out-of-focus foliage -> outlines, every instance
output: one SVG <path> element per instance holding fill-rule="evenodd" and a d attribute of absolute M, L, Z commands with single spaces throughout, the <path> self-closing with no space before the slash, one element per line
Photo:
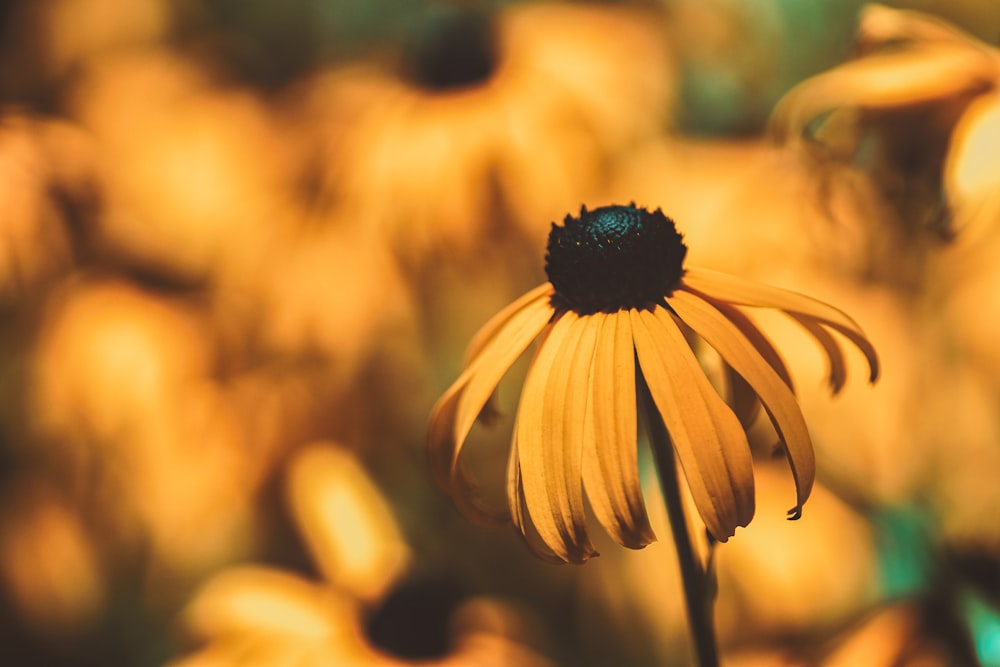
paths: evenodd
<path fill-rule="evenodd" d="M 0 6 L 0 663 L 13 665 L 431 664 L 436 665 L 686 665 L 689 650 L 672 542 L 644 445 L 641 464 L 658 542 L 637 553 L 598 543 L 602 557 L 580 568 L 556 568 L 533 559 L 510 533 L 469 526 L 430 481 L 422 451 L 426 416 L 436 397 L 456 378 L 468 338 L 490 315 L 544 278 L 544 242 L 550 223 L 580 207 L 632 202 L 664 210 L 685 234 L 690 262 L 811 294 L 851 313 L 873 341 L 885 367 L 877 387 L 852 382 L 831 402 L 820 349 L 791 324 L 766 322 L 789 366 L 816 446 L 819 482 L 798 523 L 776 520 L 791 494 L 766 418 L 750 428 L 758 481 L 758 518 L 713 552 L 718 626 L 726 665 L 996 665 L 1000 596 L 1000 346 L 1000 8 L 994 0 L 859 2 L 620 0 L 616 2 L 390 0 L 14 0 Z M 503 467 L 519 377 L 500 386 L 496 424 L 476 427 L 474 466 Z"/>

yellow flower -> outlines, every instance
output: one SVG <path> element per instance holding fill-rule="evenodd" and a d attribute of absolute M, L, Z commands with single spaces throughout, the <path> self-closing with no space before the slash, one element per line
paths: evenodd
<path fill-rule="evenodd" d="M 800 294 L 746 282 L 717 272 L 682 266 L 687 249 L 671 218 L 630 205 L 602 207 L 552 226 L 545 266 L 550 281 L 526 294 L 486 323 L 471 343 L 467 368 L 433 408 L 428 431 L 429 454 L 435 478 L 471 516 L 488 521 L 510 516 L 524 537 L 533 524 L 544 546 L 534 548 L 540 555 L 559 561 L 583 562 L 596 553 L 586 532 L 584 492 L 599 523 L 623 546 L 639 549 L 655 539 L 647 519 L 638 472 L 636 383 L 644 381 L 670 435 L 699 513 L 712 537 L 723 542 L 751 520 L 754 510 L 754 482 L 750 450 L 740 416 L 747 416 L 746 400 L 734 413 L 704 374 L 686 336 L 693 331 L 717 351 L 727 365 L 735 394 L 749 388 L 766 410 L 788 457 L 798 493 L 789 517 L 797 519 L 814 483 L 815 463 L 809 433 L 795 398 L 789 373 L 777 350 L 741 307 L 773 308 L 786 313 L 820 344 L 830 361 L 830 385 L 835 393 L 844 385 L 846 369 L 842 349 L 831 331 L 842 335 L 864 352 L 873 382 L 879 374 L 876 352 L 855 322 L 839 310 Z M 462 447 L 477 416 L 483 411 L 501 378 L 535 338 L 541 338 L 520 396 L 507 474 L 507 512 L 493 512 L 476 499 L 473 484 L 459 462 Z"/>
<path fill-rule="evenodd" d="M 804 81 L 788 92 L 775 108 L 770 125 L 779 139 L 785 141 L 819 171 L 821 192 L 832 209 L 837 193 L 858 200 L 863 220 L 898 217 L 903 223 L 914 221 L 946 238 L 978 221 L 995 219 L 1000 202 L 996 186 L 999 176 L 993 156 L 997 144 L 996 113 L 1000 75 L 1000 51 L 930 14 L 870 4 L 861 12 L 856 42 L 861 56 Z M 913 245 L 912 233 L 886 241 L 897 266 L 901 244 Z M 844 182 L 839 189 L 833 189 L 831 167 Z M 873 209 L 885 207 L 881 215 L 872 215 Z"/>
<path fill-rule="evenodd" d="M 358 64 L 336 70 L 309 83 L 296 124 L 307 129 L 307 142 L 323 146 L 321 188 L 327 197 L 350 209 L 352 218 L 365 218 L 411 258 L 438 249 L 467 250 L 489 232 L 498 210 L 540 242 L 546 231 L 536 222 L 551 219 L 603 182 L 609 160 L 643 139 L 658 133 L 668 113 L 671 96 L 669 60 L 656 15 L 632 8 L 562 3 L 517 3 L 503 8 L 487 21 L 478 11 L 444 11 L 437 34 L 418 44 L 399 72 Z"/>
<path fill-rule="evenodd" d="M 389 506 L 359 461 L 346 450 L 331 443 L 320 442 L 307 445 L 292 459 L 287 476 L 290 510 L 323 579 L 317 581 L 292 572 L 263 566 L 243 565 L 227 568 L 210 579 L 199 589 L 181 614 L 182 629 L 201 645 L 194 652 L 169 663 L 173 667 L 232 667 L 247 665 L 375 667 L 404 667 L 415 664 L 444 667 L 523 665 L 527 667 L 552 667 L 551 663 L 519 638 L 514 609 L 492 598 L 468 598 L 449 613 L 450 641 L 441 654 L 417 657 L 396 655 L 393 648 L 377 644 L 366 627 L 391 598 L 391 590 L 403 582 L 413 558 Z"/>

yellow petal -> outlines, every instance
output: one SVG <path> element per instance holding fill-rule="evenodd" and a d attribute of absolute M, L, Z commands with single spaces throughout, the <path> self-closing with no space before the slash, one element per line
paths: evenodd
<path fill-rule="evenodd" d="M 719 353 L 726 362 L 749 382 L 760 398 L 786 450 L 796 484 L 797 504 L 789 513 L 794 519 L 799 517 L 802 506 L 810 494 L 815 475 L 815 459 L 809 432 L 795 397 L 787 386 L 736 326 L 711 304 L 688 292 L 677 290 L 667 301 L 678 317 L 694 330 Z"/>
<path fill-rule="evenodd" d="M 464 365 L 469 366 L 479 355 L 488 343 L 495 339 L 501 327 L 514 315 L 527 305 L 543 297 L 547 298 L 552 294 L 553 290 L 551 283 L 544 283 L 526 293 L 494 315 L 475 334 L 467 347 Z"/>
<path fill-rule="evenodd" d="M 432 410 L 427 436 L 427 449 L 429 466 L 436 483 L 452 497 L 458 510 L 469 519 L 485 525 L 496 525 L 504 523 L 508 518 L 506 511 L 488 507 L 480 501 L 477 486 L 465 471 L 461 463 L 455 464 L 455 443 L 453 435 L 454 431 L 455 415 L 459 399 L 468 381 L 468 374 L 463 374 L 438 401 Z"/>
<path fill-rule="evenodd" d="M 736 526 L 746 526 L 752 517 L 754 505 L 754 486 L 751 456 L 745 433 L 736 417 L 717 394 L 704 374 L 679 328 L 666 309 L 658 307 L 652 312 L 635 310 L 629 311 L 639 366 L 672 440 L 696 505 L 707 528 L 717 540 L 724 542 L 734 533 Z"/>
<path fill-rule="evenodd" d="M 727 401 L 745 429 L 750 428 L 760 412 L 760 402 L 756 393 L 746 380 L 728 364 L 724 364 L 725 368 L 725 374 L 728 390 Z"/>
<path fill-rule="evenodd" d="M 586 527 L 586 514 L 582 476 L 584 437 L 586 426 L 586 415 L 590 394 L 590 380 L 598 330 L 593 319 L 589 317 L 581 317 L 574 325 L 575 333 L 579 338 L 576 348 L 571 355 L 563 355 L 557 371 L 550 380 L 548 396 L 558 396 L 558 392 L 563 392 L 565 399 L 551 407 L 563 409 L 550 410 L 554 434 L 559 434 L 561 426 L 564 476 L 554 487 L 560 499 L 565 488 L 567 502 L 563 509 L 573 526 L 570 556 L 573 562 L 582 562 L 590 557 L 598 555 L 587 536 Z M 553 449 L 559 449 L 559 440 L 557 435 Z"/>
<path fill-rule="evenodd" d="M 201 587 L 183 612 L 184 626 L 194 634 L 203 637 L 216 637 L 243 632 L 282 636 L 301 641 L 325 639 L 343 632 L 350 627 L 355 604 L 347 594 L 338 593 L 335 589 L 314 584 L 298 577 L 281 571 L 258 567 L 244 566 L 229 569 L 214 577 Z"/>
<path fill-rule="evenodd" d="M 937 42 L 950 43 L 961 48 L 981 48 L 988 49 L 989 47 L 965 32 L 937 16 L 916 10 L 891 8 L 880 4 L 872 3 L 864 6 L 859 13 L 858 41 L 864 45 L 891 46 L 909 42 Z"/>
<path fill-rule="evenodd" d="M 879 376 L 879 363 L 877 353 L 856 322 L 840 310 L 823 302 L 795 292 L 751 282 L 719 272 L 696 268 L 688 268 L 683 279 L 683 283 L 715 300 L 721 300 L 738 305 L 773 308 L 813 319 L 837 331 L 849 339 L 866 357 L 869 368 L 869 381 L 874 382 Z"/>
<path fill-rule="evenodd" d="M 545 417 L 543 401 L 548 378 L 551 374 L 559 353 L 563 351 L 571 321 L 576 316 L 570 312 L 559 317 L 548 331 L 545 340 L 539 348 L 527 373 L 521 394 L 515 421 L 512 445 L 513 451 L 517 456 L 516 475 L 508 478 L 509 483 L 516 483 L 516 488 L 508 487 L 508 504 L 519 503 L 523 497 L 529 516 L 546 545 L 560 543 L 560 532 L 556 526 L 544 481 L 545 451 L 549 439 L 545 431 Z M 527 524 L 523 514 L 518 521 L 523 535 Z M 557 557 L 563 562 L 567 561 L 564 548 Z M 526 484 L 526 476 L 531 482 Z"/>
<path fill-rule="evenodd" d="M 772 116 L 771 126 L 778 137 L 798 139 L 811 122 L 821 114 L 842 107 L 858 107 L 872 109 L 891 108 L 949 98 L 966 91 L 985 90 L 996 76 L 996 64 L 985 52 L 970 48 L 959 48 L 951 44 L 924 44 L 901 51 L 879 53 L 846 63 L 809 79 L 797 85 L 780 100 Z"/>
<path fill-rule="evenodd" d="M 558 564 L 564 563 L 565 559 L 560 558 L 543 543 L 531 540 L 528 536 L 528 523 L 525 514 L 525 505 L 516 434 L 516 431 L 511 444 L 511 449 L 508 461 L 506 493 L 509 511 L 518 535 L 529 549 L 539 557 L 549 562 Z"/>
<path fill-rule="evenodd" d="M 461 448 L 476 418 L 505 372 L 545 326 L 553 313 L 544 290 L 533 290 L 531 299 L 521 299 L 521 309 L 510 314 L 482 346 L 472 363 L 440 398 L 432 409 L 428 425 L 427 438 L 429 465 L 436 482 L 454 498 L 457 506 L 467 517 L 482 523 L 493 524 L 507 520 L 506 512 L 499 512 L 486 507 L 477 500 L 476 486 L 459 463 Z"/>
<path fill-rule="evenodd" d="M 639 549 L 655 541 L 643 500 L 638 464 L 635 362 L 630 321 L 627 313 L 620 312 L 609 315 L 601 313 L 593 315 L 598 331 L 590 382 L 590 398 L 584 436 L 583 480 L 587 496 L 598 520 L 617 542 L 629 548 Z"/>
<path fill-rule="evenodd" d="M 287 468 L 287 496 L 292 514 L 320 571 L 328 582 L 364 601 L 379 600 L 399 578 L 411 559 L 411 554 L 393 514 L 391 506 L 357 459 L 345 448 L 326 442 L 316 442 L 298 450 Z"/>
<path fill-rule="evenodd" d="M 523 504 L 523 486 L 521 476 L 516 431 L 516 429 L 512 439 L 508 461 L 506 479 L 506 495 L 508 507 L 514 526 L 522 537 L 526 537 L 527 533 Z"/>
<path fill-rule="evenodd" d="M 713 298 L 705 294 L 698 295 L 711 303 L 735 325 L 739 328 L 744 337 L 749 341 L 782 379 L 794 394 L 795 388 L 791 375 L 780 353 L 771 341 L 760 329 L 749 316 L 733 305 Z M 682 286 L 681 289 L 692 291 L 686 286 Z"/>
<path fill-rule="evenodd" d="M 814 337 L 826 353 L 829 367 L 828 378 L 828 383 L 834 396 L 840 392 L 846 381 L 846 364 L 842 349 L 837 341 L 823 326 L 811 319 L 791 315 L 794 319 Z"/>
<path fill-rule="evenodd" d="M 469 377 L 467 385 L 459 398 L 455 417 L 454 436 L 455 448 L 453 461 L 457 461 L 463 444 L 478 415 L 503 376 L 528 346 L 541 332 L 554 314 L 546 293 L 538 293 L 533 299 L 526 302 L 498 331 L 491 341 L 485 345 L 468 369 Z"/>
<path fill-rule="evenodd" d="M 525 380 L 515 425 L 525 502 L 529 514 L 543 542 L 563 561 L 581 562 L 596 554 L 586 534 L 582 484 L 582 435 L 586 405 L 586 389 L 595 333 L 587 321 L 570 311 L 564 314 L 554 323 Z M 585 354 L 587 365 L 582 378 L 578 375 L 581 365 L 576 358 L 577 354 Z"/>
<path fill-rule="evenodd" d="M 542 297 L 549 298 L 553 290 L 551 283 L 544 283 L 523 295 L 497 313 L 478 330 L 468 345 L 465 355 L 464 366 L 469 367 L 482 351 L 494 338 L 503 325 L 515 314 L 531 302 Z M 494 390 L 489 397 L 480 412 L 479 417 L 485 424 L 490 425 L 499 414 L 496 404 L 496 391 Z"/>
<path fill-rule="evenodd" d="M 994 228 L 993 221 L 1000 219 L 1000 168 L 996 156 L 1000 142 L 1000 92 L 994 91 L 978 98 L 969 104 L 951 134 L 950 144 L 944 167 L 944 180 L 947 196 L 954 211 L 956 229 L 964 231 L 964 242 L 972 246 L 981 238 L 981 234 Z M 977 232 L 970 239 L 971 231 Z"/>
<path fill-rule="evenodd" d="M 458 401 L 469 379 L 469 375 L 466 371 L 438 400 L 431 410 L 426 437 L 429 466 L 436 483 L 443 489 L 448 490 L 451 485 L 451 471 L 454 452 L 454 425 Z"/>

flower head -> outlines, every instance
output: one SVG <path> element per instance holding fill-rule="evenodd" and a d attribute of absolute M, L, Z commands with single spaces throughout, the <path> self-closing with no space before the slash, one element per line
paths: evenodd
<path fill-rule="evenodd" d="M 533 524 L 543 544 L 534 550 L 556 561 L 582 562 L 596 553 L 587 533 L 584 494 L 599 522 L 620 545 L 639 549 L 655 539 L 648 521 L 639 481 L 637 435 L 637 381 L 644 380 L 668 431 L 701 518 L 714 538 L 723 542 L 751 520 L 754 510 L 754 482 L 750 450 L 741 419 L 709 381 L 686 337 L 693 332 L 720 353 L 732 381 L 750 389 L 765 410 L 784 448 L 796 483 L 797 497 L 789 518 L 798 518 L 812 487 L 816 467 L 809 433 L 795 398 L 791 378 L 778 351 L 743 308 L 773 308 L 786 313 L 816 339 L 830 360 L 830 386 L 836 393 L 846 380 L 843 353 L 833 331 L 845 337 L 867 357 L 871 382 L 878 378 L 878 360 L 873 348 L 854 320 L 831 306 L 796 293 L 750 283 L 713 271 L 683 267 L 686 249 L 672 219 L 632 205 L 586 209 L 551 228 L 546 266 L 549 282 L 525 294 L 486 324 L 471 342 L 466 369 L 434 407 L 428 429 L 429 454 L 436 479 L 468 514 L 490 522 L 510 516 L 523 536 Z M 507 512 L 484 507 L 459 459 L 464 442 L 504 374 L 536 338 L 541 340 L 522 387 L 507 472 Z"/>
<path fill-rule="evenodd" d="M 377 667 L 492 665 L 524 665 L 528 667 L 551 667 L 551 663 L 529 645 L 517 627 L 517 611 L 493 598 L 460 596 L 444 601 L 425 595 L 415 601 L 408 591 L 424 591 L 427 584 L 409 570 L 412 556 L 388 504 L 355 456 L 334 443 L 320 442 L 304 446 L 290 462 L 286 481 L 291 514 L 323 579 L 317 581 L 287 570 L 243 564 L 221 570 L 202 585 L 180 614 L 181 630 L 200 645 L 194 652 L 170 663 L 171 667 L 230 667 L 254 665 Z M 416 621 L 424 632 L 419 645 L 394 644 L 376 630 L 387 616 L 411 630 Z M 446 584 L 432 577 L 427 580 L 433 587 Z"/>
<path fill-rule="evenodd" d="M 517 231 L 541 242 L 547 230 L 541 225 L 600 184 L 606 163 L 640 140 L 657 134 L 671 107 L 671 60 L 654 12 L 622 6 L 545 2 L 506 4 L 496 12 L 448 6 L 428 13 L 426 30 L 411 42 L 402 70 L 387 69 L 381 64 L 360 62 L 337 68 L 310 83 L 301 110 L 311 146 L 319 135 L 322 195 L 369 221 L 408 261 L 437 255 L 440 250 L 463 253 L 476 248 L 494 224 L 511 222 Z"/>
<path fill-rule="evenodd" d="M 913 245 L 914 231 L 926 230 L 942 240 L 952 240 L 958 232 L 994 219 L 1000 201 L 997 192 L 995 121 L 990 120 L 1000 94 L 1000 50 L 928 13 L 871 3 L 860 12 L 855 46 L 859 56 L 803 81 L 790 90 L 775 107 L 770 124 L 774 136 L 794 150 L 818 176 L 820 202 L 832 210 L 835 199 L 860 200 L 855 206 L 867 212 L 861 220 L 887 219 L 901 225 L 907 233 L 880 244 L 891 249 L 896 268 L 901 246 Z M 871 215 L 873 207 L 883 208 L 881 215 Z"/>

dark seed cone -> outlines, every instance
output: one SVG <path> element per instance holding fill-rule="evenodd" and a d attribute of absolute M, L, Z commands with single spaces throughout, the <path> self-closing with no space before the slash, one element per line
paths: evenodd
<path fill-rule="evenodd" d="M 547 245 L 546 272 L 555 292 L 552 297 L 552 305 L 558 311 L 572 310 L 582 316 L 601 312 L 610 313 L 630 308 L 649 309 L 660 303 L 676 289 L 683 274 L 683 263 L 687 250 L 673 221 L 657 209 L 653 213 L 632 204 L 626 206 L 611 205 L 590 211 L 582 207 L 579 217 L 566 216 L 562 226 L 553 223 Z"/>

